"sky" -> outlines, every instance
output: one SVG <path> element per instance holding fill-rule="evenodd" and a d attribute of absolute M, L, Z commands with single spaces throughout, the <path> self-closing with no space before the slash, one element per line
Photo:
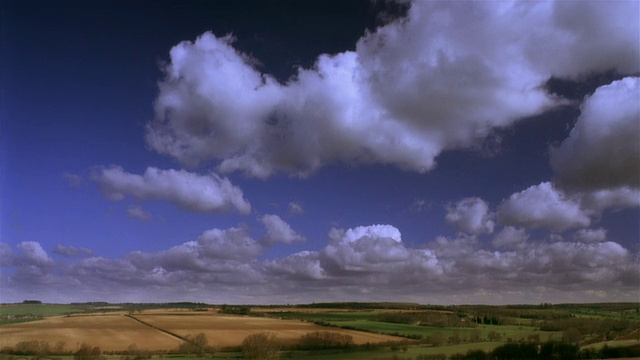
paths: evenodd
<path fill-rule="evenodd" d="M 636 1 L 530 2 L 392 1 L 91 1 L 8 1 L 1 4 L 0 211 L 0 303 L 31 299 L 61 303 L 90 301 L 133 302 L 195 301 L 216 304 L 284 304 L 348 301 L 399 301 L 426 304 L 498 304 L 636 301 L 640 298 L 640 3 Z"/>

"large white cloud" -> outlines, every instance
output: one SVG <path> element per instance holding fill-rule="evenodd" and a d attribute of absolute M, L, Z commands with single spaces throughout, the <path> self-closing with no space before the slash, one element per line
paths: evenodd
<path fill-rule="evenodd" d="M 284 85 L 256 69 L 254 60 L 234 49 L 232 36 L 219 37 L 207 32 L 193 42 L 185 41 L 173 47 L 155 106 L 155 118 L 147 127 L 147 142 L 154 149 L 188 164 L 214 161 L 220 171 L 243 171 L 252 176 L 266 177 L 279 170 L 304 176 L 328 163 L 385 163 L 420 172 L 433 168 L 436 156 L 445 149 L 471 147 L 498 127 L 508 126 L 520 118 L 538 113 L 553 103 L 540 86 L 551 76 L 571 76 L 612 69 L 622 72 L 637 72 L 638 36 L 637 4 L 633 2 L 600 3 L 530 2 L 480 2 L 466 3 L 417 1 L 413 3 L 406 19 L 398 20 L 362 37 L 353 51 L 319 56 L 313 68 L 301 70 Z"/>
<path fill-rule="evenodd" d="M 640 78 L 628 77 L 597 89 L 595 93 L 586 100 L 582 107 L 582 112 L 568 138 L 552 152 L 551 164 L 556 176 L 556 182 L 567 189 L 583 191 L 624 188 L 640 189 L 640 142 L 638 137 L 640 133 Z"/>
<path fill-rule="evenodd" d="M 235 186 L 226 178 L 221 177 L 213 173 L 206 175 L 200 175 L 182 170 L 164 170 L 152 167 L 148 167 L 143 175 L 128 173 L 118 166 L 112 166 L 99 169 L 94 175 L 94 179 L 99 182 L 105 195 L 112 200 L 120 200 L 126 195 L 131 195 L 141 199 L 160 199 L 169 201 L 185 209 L 198 212 L 221 212 L 236 211 L 243 214 L 249 213 L 251 209 L 250 203 L 244 199 L 242 190 Z"/>
<path fill-rule="evenodd" d="M 430 278 L 442 271 L 440 265 L 431 251 L 427 249 L 409 249 L 402 243 L 400 231 L 391 225 L 373 225 L 371 226 L 362 226 L 346 230 L 332 229 L 329 234 L 329 243 L 320 254 L 321 264 L 327 273 L 336 276 L 352 276 L 356 274 L 377 274 L 370 278 L 364 276 L 355 281 L 369 282 L 373 280 L 388 283 L 404 283 L 415 276 L 422 278 Z M 403 274 L 402 278 L 397 276 Z"/>
<path fill-rule="evenodd" d="M 446 206 L 447 213 L 445 219 L 448 223 L 452 225 L 459 231 L 471 234 L 488 233 L 492 233 L 494 227 L 493 214 L 490 212 L 488 204 L 482 199 L 476 197 L 474 198 L 466 198 L 461 200 L 455 204 L 450 204 Z"/>
<path fill-rule="evenodd" d="M 585 227 L 589 225 L 591 221 L 588 215 L 580 206 L 579 202 L 566 197 L 563 193 L 554 188 L 552 184 L 548 182 L 544 182 L 538 185 L 532 186 L 520 192 L 513 194 L 499 205 L 497 213 L 499 222 L 505 225 L 509 225 L 522 226 L 528 228 L 544 228 L 559 232 L 575 227 Z"/>

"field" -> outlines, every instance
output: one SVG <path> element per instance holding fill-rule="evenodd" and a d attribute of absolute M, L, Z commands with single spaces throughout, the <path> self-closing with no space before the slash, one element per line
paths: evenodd
<path fill-rule="evenodd" d="M 235 347 L 240 346 L 244 338 L 251 334 L 261 332 L 271 332 L 275 334 L 280 342 L 286 345 L 294 345 L 303 334 L 319 331 L 330 331 L 352 336 L 354 344 L 374 343 L 394 341 L 401 341 L 402 338 L 386 335 L 342 329 L 330 329 L 310 323 L 291 320 L 283 320 L 265 317 L 239 316 L 220 315 L 216 313 L 200 312 L 153 311 L 134 315 L 135 318 L 153 326 L 160 328 L 183 337 L 190 334 L 204 333 L 210 341 L 210 345 L 220 348 Z"/>
<path fill-rule="evenodd" d="M 98 346 L 103 356 L 84 360 L 121 360 L 120 353 L 133 354 L 135 358 L 143 358 L 138 351 L 145 351 L 147 358 L 154 353 L 173 360 L 194 359 L 195 354 L 183 346 L 199 335 L 206 340 L 208 347 L 203 347 L 200 356 L 218 359 L 242 359 L 241 346 L 247 336 L 263 332 L 273 333 L 282 347 L 281 358 L 314 360 L 421 359 L 432 357 L 446 358 L 472 350 L 488 353 L 509 344 L 543 344 L 550 341 L 594 354 L 607 346 L 631 349 L 640 355 L 640 303 L 615 304 L 488 306 L 423 306 L 415 304 L 393 304 L 347 303 L 281 307 L 269 306 L 216 306 L 199 303 L 175 303 L 171 304 L 52 305 L 35 304 L 0 305 L 0 312 L 5 322 L 0 324 L 0 360 L 9 360 L 16 355 L 53 355 L 60 360 L 76 360 L 72 355 L 84 342 L 92 348 Z M 302 336 L 315 332 L 326 332 L 351 336 L 353 343 L 345 348 L 334 345 L 300 345 Z M 19 345 L 32 340 L 48 347 L 25 352 Z"/>
<path fill-rule="evenodd" d="M 309 323 L 291 320 L 282 320 L 264 317 L 237 316 L 221 315 L 214 312 L 198 312 L 167 310 L 155 310 L 127 316 L 122 312 L 117 313 L 57 316 L 30 322 L 0 326 L 0 348 L 14 346 L 21 341 L 33 340 L 46 341 L 53 346 L 59 342 L 64 342 L 70 350 L 75 350 L 77 344 L 85 343 L 99 347 L 104 351 L 125 351 L 134 343 L 139 349 L 160 350 L 174 350 L 183 342 L 182 337 L 204 333 L 209 341 L 209 345 L 218 348 L 239 347 L 245 337 L 251 334 L 265 331 L 274 333 L 283 345 L 294 345 L 303 334 L 319 331 L 327 331 L 327 328 Z M 394 336 L 339 329 L 330 329 L 331 331 L 352 336 L 355 344 L 386 342 L 403 340 Z"/>
<path fill-rule="evenodd" d="M 67 350 L 75 351 L 77 344 L 86 343 L 92 346 L 99 346 L 103 351 L 126 350 L 131 344 L 135 344 L 140 348 L 168 350 L 178 347 L 182 341 L 169 335 L 139 323 L 127 317 L 122 312 L 105 315 L 99 314 L 49 317 L 41 320 L 24 323 L 7 325 L 0 327 L 0 347 L 14 346 L 21 341 L 33 340 L 46 341 L 53 346 L 60 342 L 64 342 Z"/>

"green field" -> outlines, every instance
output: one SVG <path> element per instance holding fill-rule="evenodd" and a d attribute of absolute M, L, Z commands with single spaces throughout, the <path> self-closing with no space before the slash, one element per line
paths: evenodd
<path fill-rule="evenodd" d="M 331 325 L 339 327 L 352 328 L 365 331 L 416 338 L 427 339 L 434 335 L 439 335 L 446 339 L 457 336 L 461 342 L 482 339 L 488 339 L 492 331 L 499 336 L 502 341 L 525 341 L 536 336 L 542 341 L 553 340 L 561 340 L 562 336 L 562 332 L 552 331 L 540 331 L 535 327 L 528 326 L 500 325 L 480 325 L 476 327 L 466 328 L 436 327 L 421 326 L 410 324 L 398 324 L 364 320 L 365 321 L 330 321 Z"/>
<path fill-rule="evenodd" d="M 73 313 L 82 313 L 86 311 L 86 307 L 62 304 L 8 304 L 0 305 L 0 316 L 13 315 L 26 315 L 30 314 L 36 316 L 52 316 L 63 315 Z"/>

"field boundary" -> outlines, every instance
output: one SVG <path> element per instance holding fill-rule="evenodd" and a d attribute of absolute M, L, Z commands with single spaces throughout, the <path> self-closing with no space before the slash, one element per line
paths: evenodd
<path fill-rule="evenodd" d="M 158 331 L 165 333 L 169 335 L 185 342 L 190 343 L 190 341 L 184 337 L 169 331 L 165 329 L 163 329 L 148 323 L 133 316 L 129 314 L 125 314 L 125 316 L 144 325 L 152 328 Z"/>

